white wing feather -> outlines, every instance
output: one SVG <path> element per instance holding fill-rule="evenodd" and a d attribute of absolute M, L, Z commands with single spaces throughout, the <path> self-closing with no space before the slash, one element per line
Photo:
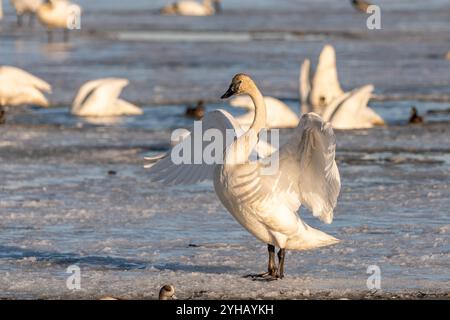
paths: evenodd
<path fill-rule="evenodd" d="M 87 82 L 81 87 L 74 101 L 72 108 L 72 113 L 79 115 L 107 115 L 109 109 L 114 107 L 124 87 L 128 85 L 129 81 L 127 79 L 117 78 L 107 78 L 103 79 L 100 79 Z"/>
<path fill-rule="evenodd" d="M 196 131 L 191 129 L 189 135 L 183 138 L 181 142 L 170 150 L 165 157 L 152 166 L 149 170 L 152 181 L 159 181 L 169 185 L 178 184 L 191 184 L 210 179 L 212 180 L 216 164 L 206 164 L 203 160 L 201 164 L 194 164 L 194 141 L 202 141 L 201 152 L 212 142 L 207 141 L 205 142 L 202 138 L 205 131 L 211 129 L 218 129 L 221 133 L 223 138 L 227 136 L 227 130 L 232 130 L 235 136 L 239 137 L 243 132 L 236 120 L 227 112 L 221 109 L 206 113 L 202 121 L 202 130 L 198 133 L 201 133 L 202 137 L 195 137 Z M 191 156 L 190 163 L 175 164 L 172 160 L 171 156 L 172 150 L 176 147 L 183 147 L 183 150 L 188 150 L 190 147 Z M 228 141 L 224 138 L 222 150 L 225 150 L 234 140 Z"/>
<path fill-rule="evenodd" d="M 331 223 L 333 219 L 333 213 L 340 190 L 340 176 L 335 160 L 335 136 L 330 124 L 325 122 L 317 114 L 309 113 L 302 116 L 299 124 L 290 140 L 282 146 L 279 152 L 279 174 L 273 176 L 265 176 L 263 179 L 266 186 L 270 185 L 272 189 L 286 195 L 284 200 L 294 210 L 298 210 L 300 204 L 305 205 L 313 214 L 325 223 Z"/>

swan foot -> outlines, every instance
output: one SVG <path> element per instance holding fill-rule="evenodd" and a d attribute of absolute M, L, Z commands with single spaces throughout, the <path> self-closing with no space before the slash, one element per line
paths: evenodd
<path fill-rule="evenodd" d="M 279 279 L 278 275 L 276 273 L 266 272 L 265 273 L 257 274 L 253 274 L 245 275 L 244 278 L 250 278 L 254 281 L 265 281 L 269 282 L 270 281 L 274 281 Z"/>
<path fill-rule="evenodd" d="M 269 244 L 268 245 L 269 260 L 268 263 L 268 271 L 264 273 L 260 274 L 250 274 L 243 277 L 247 278 L 251 278 L 254 280 L 258 280 L 271 281 L 276 280 L 281 277 L 279 277 L 279 269 L 278 271 L 276 267 L 275 256 L 275 248 L 273 245 Z"/>

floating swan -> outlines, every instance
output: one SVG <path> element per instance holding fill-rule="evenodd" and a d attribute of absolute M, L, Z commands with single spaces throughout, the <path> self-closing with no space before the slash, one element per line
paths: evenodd
<path fill-rule="evenodd" d="M 298 126 L 299 118 L 296 113 L 291 110 L 290 107 L 278 99 L 268 96 L 264 96 L 265 104 L 267 109 L 267 113 L 271 116 L 267 119 L 266 126 L 268 128 L 290 128 Z M 242 107 L 250 110 L 249 112 L 243 115 L 236 118 L 236 119 L 244 130 L 249 128 L 253 121 L 254 115 L 254 106 L 252 100 L 247 96 L 239 96 L 234 98 L 230 101 L 230 105 L 237 107 Z"/>
<path fill-rule="evenodd" d="M 201 3 L 191 0 L 180 0 L 161 9 L 161 14 L 172 15 L 197 16 L 206 16 L 213 15 L 216 11 L 219 12 L 221 11 L 220 0 L 205 0 Z"/>
<path fill-rule="evenodd" d="M 124 87 L 128 85 L 129 81 L 127 79 L 117 78 L 104 78 L 90 81 L 84 84 L 79 90 L 71 108 L 71 113 L 78 116 L 91 117 L 111 117 L 125 115 L 140 115 L 143 113 L 140 108 L 126 101 L 119 99 L 119 97 Z"/>
<path fill-rule="evenodd" d="M 51 93 L 51 86 L 43 80 L 19 68 L 8 66 L 0 66 L 0 110 L 6 106 L 14 106 L 31 104 L 43 107 L 49 107 L 49 102 L 42 92 Z"/>
<path fill-rule="evenodd" d="M 63 29 L 64 33 L 64 40 L 67 41 L 68 39 L 68 31 L 70 26 L 78 23 L 81 15 L 81 7 L 66 0 L 47 0 L 46 2 L 39 6 L 36 13 L 41 24 L 47 28 L 48 32 L 48 38 L 49 42 L 52 41 L 52 31 L 55 29 Z"/>
<path fill-rule="evenodd" d="M 0 20 L 4 19 L 3 18 L 3 5 L 2 0 L 0 0 Z"/>
<path fill-rule="evenodd" d="M 28 14 L 30 18 L 29 23 L 31 25 L 33 21 L 34 16 L 38 9 L 43 3 L 43 0 L 10 0 L 10 1 L 16 12 L 17 18 L 17 23 L 20 27 L 22 24 L 22 19 L 25 14 Z"/>
<path fill-rule="evenodd" d="M 300 85 L 301 107 L 302 113 L 311 112 L 317 113 L 323 117 L 324 121 L 330 122 L 334 128 L 343 129 L 352 129 L 369 128 L 375 125 L 385 125 L 384 120 L 369 107 L 367 105 L 372 93 L 374 89 L 373 85 L 366 85 L 347 93 L 342 90 L 339 83 L 337 73 L 335 51 L 332 46 L 326 45 L 322 51 L 319 58 L 318 66 L 312 80 L 310 80 L 310 61 L 306 58 L 301 66 L 300 75 Z"/>
<path fill-rule="evenodd" d="M 258 135 L 265 126 L 266 120 L 266 111 L 264 99 L 253 80 L 247 75 L 239 74 L 233 77 L 231 85 L 222 98 L 240 94 L 249 94 L 256 108 L 254 119 L 249 131 L 243 132 L 236 120 L 227 111 L 217 110 L 206 114 L 202 121 L 202 134 L 210 129 L 219 130 L 224 138 L 227 134 L 227 130 L 232 130 L 237 138 L 231 141 L 225 140 L 224 147 L 223 164 L 214 163 L 208 164 L 204 161 L 200 164 L 174 164 L 171 157 L 167 156 L 150 168 L 150 175 L 153 181 L 161 181 L 167 184 L 181 184 L 194 183 L 207 179 L 213 179 L 216 193 L 222 203 L 239 223 L 254 236 L 268 245 L 269 257 L 268 272 L 259 276 L 275 279 L 284 277 L 285 249 L 306 250 L 334 244 L 340 240 L 309 226 L 298 217 L 297 212 L 301 204 L 310 209 L 314 215 L 326 223 L 331 223 L 333 219 L 333 212 L 340 189 L 340 178 L 335 159 L 335 138 L 332 128 L 313 112 L 303 115 L 293 136 L 270 159 L 279 159 L 278 166 L 273 172 L 263 172 L 267 165 L 267 159 L 252 161 L 249 158 L 259 139 Z M 196 144 L 185 139 L 187 148 L 191 148 L 192 154 L 195 158 Z M 275 261 L 275 246 L 280 248 L 278 254 L 279 262 L 277 268 Z M 202 152 L 208 146 L 208 142 L 203 142 L 202 149 L 196 152 Z"/>

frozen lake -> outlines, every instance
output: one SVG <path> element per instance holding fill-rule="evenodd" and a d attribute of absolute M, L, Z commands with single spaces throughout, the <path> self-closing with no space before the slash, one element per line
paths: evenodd
<path fill-rule="evenodd" d="M 72 32 L 70 44 L 46 44 L 46 31 L 37 25 L 32 29 L 14 27 L 15 18 L 6 0 L 5 19 L 0 22 L 0 64 L 19 66 L 51 82 L 54 92 L 50 97 L 52 109 L 24 108 L 9 111 L 6 125 L 0 127 L 0 298 L 97 298 L 108 295 L 124 298 L 155 298 L 161 284 L 172 283 L 179 298 L 255 298 L 362 297 L 367 295 L 367 266 L 376 265 L 381 269 L 381 295 L 409 294 L 414 297 L 425 295 L 447 297 L 450 288 L 450 61 L 443 59 L 450 46 L 450 5 L 445 1 L 374 1 L 382 6 L 382 31 L 369 31 L 365 26 L 365 17 L 357 12 L 345 1 L 246 1 L 224 0 L 225 14 L 213 18 L 161 17 L 156 12 L 167 1 L 78 1 L 84 8 L 81 30 Z M 268 283 L 242 278 L 245 274 L 265 271 L 267 249 L 240 226 L 219 202 L 210 183 L 166 188 L 150 182 L 143 167 L 145 154 L 167 150 L 171 130 L 193 122 L 183 116 L 185 105 L 204 98 L 210 111 L 221 106 L 235 114 L 242 112 L 218 101 L 234 73 L 245 72 L 253 76 L 265 94 L 279 97 L 298 111 L 298 71 L 300 62 L 306 57 L 315 61 L 325 42 L 336 47 L 339 76 L 344 90 L 373 82 L 377 98 L 369 104 L 386 119 L 389 127 L 337 132 L 337 159 L 343 185 L 332 225 L 323 225 L 303 209 L 300 213 L 307 223 L 343 240 L 336 246 L 305 252 L 287 252 L 286 279 Z M 144 107 L 144 116 L 96 121 L 71 117 L 68 108 L 79 86 L 87 80 L 108 76 L 126 77 L 131 81 L 122 96 Z M 81 267 L 81 291 L 69 291 L 66 286 L 66 268 L 74 263 Z M 427 120 L 423 125 L 407 125 L 409 112 L 413 104 Z M 282 135 L 289 136 L 292 130 L 283 130 Z"/>

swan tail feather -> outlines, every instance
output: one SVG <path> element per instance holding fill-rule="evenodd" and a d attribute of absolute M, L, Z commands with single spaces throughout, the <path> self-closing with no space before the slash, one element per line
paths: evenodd
<path fill-rule="evenodd" d="M 333 245 L 339 243 L 341 240 L 338 239 L 317 229 L 311 227 L 302 221 L 297 232 L 294 236 L 289 237 L 286 244 L 286 249 L 297 250 L 309 250 L 322 247 Z"/>

